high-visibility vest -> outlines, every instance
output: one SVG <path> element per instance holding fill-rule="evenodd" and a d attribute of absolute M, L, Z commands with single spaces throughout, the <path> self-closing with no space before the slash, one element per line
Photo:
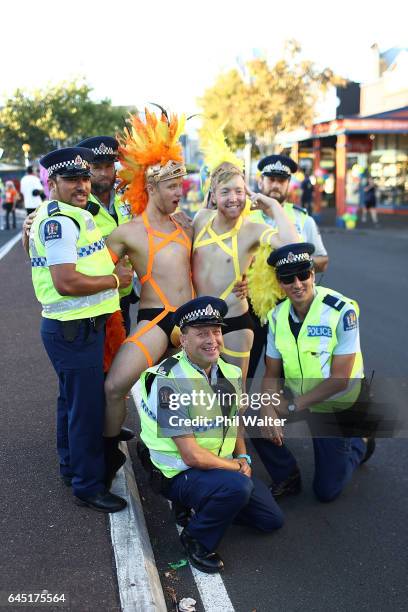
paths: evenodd
<path fill-rule="evenodd" d="M 92 212 L 95 221 L 102 234 L 103 238 L 106 239 L 113 230 L 118 226 L 126 223 L 132 219 L 132 213 L 129 205 L 123 202 L 118 194 L 115 194 L 113 206 L 117 217 L 117 223 L 115 219 L 95 195 L 91 193 L 88 199 L 88 201 L 95 203 L 99 206 L 99 211 L 96 213 Z"/>
<path fill-rule="evenodd" d="M 78 258 L 76 264 L 76 271 L 88 276 L 100 276 L 112 274 L 114 266 L 104 240 L 90 213 L 78 207 L 54 200 L 40 206 L 30 232 L 29 248 L 32 270 L 32 278 L 36 296 L 43 308 L 42 316 L 63 321 L 94 317 L 114 312 L 119 309 L 119 295 L 117 289 L 108 289 L 89 296 L 63 296 L 58 293 L 53 283 L 46 257 L 46 249 L 39 236 L 40 225 L 44 221 L 51 221 L 54 215 L 63 215 L 72 218 L 80 230 L 76 245 Z"/>
<path fill-rule="evenodd" d="M 114 200 L 114 207 L 118 222 L 118 224 L 115 219 L 102 204 L 96 196 L 92 194 L 90 194 L 88 201 L 99 207 L 95 210 L 90 210 L 94 218 L 96 224 L 100 230 L 104 239 L 106 239 L 118 226 L 126 223 L 132 219 L 132 215 L 130 205 L 123 203 L 119 195 L 115 193 Z M 132 280 L 129 285 L 119 289 L 119 297 L 121 298 L 131 293 L 133 285 Z"/>
<path fill-rule="evenodd" d="M 171 388 L 175 387 L 181 393 L 188 393 L 190 397 L 194 389 L 198 394 L 202 391 L 210 396 L 215 395 L 205 376 L 193 367 L 182 351 L 173 357 L 168 358 L 158 365 L 148 369 L 141 374 L 140 381 L 141 400 L 139 409 L 141 422 L 141 438 L 149 449 L 152 462 L 166 477 L 170 478 L 189 468 L 184 462 L 175 443 L 171 437 L 163 437 L 158 420 L 156 403 L 149 400 L 149 392 L 152 385 L 151 377 L 158 377 L 157 384 L 157 393 L 165 384 L 166 380 L 171 380 Z M 230 383 L 231 393 L 231 404 L 228 417 L 232 419 L 230 426 L 224 427 L 220 420 L 216 423 L 216 418 L 223 415 L 220 404 L 216 401 L 212 409 L 207 409 L 207 405 L 190 405 L 188 409 L 190 418 L 203 417 L 207 418 L 206 422 L 194 424 L 192 427 L 197 444 L 220 457 L 231 457 L 236 444 L 237 428 L 233 418 L 238 414 L 239 399 L 241 391 L 241 380 L 242 374 L 240 368 L 227 363 L 220 358 L 217 363 L 225 380 Z M 171 412 L 177 417 L 177 410 Z"/>
<path fill-rule="evenodd" d="M 298 234 L 303 240 L 307 241 L 307 237 L 303 233 L 303 229 L 308 216 L 308 214 L 306 210 L 286 201 L 283 206 L 285 211 L 294 225 Z M 260 210 L 254 210 L 249 213 L 248 218 L 251 221 L 257 223 L 261 223 L 269 225 L 273 228 L 276 228 L 276 223 L 275 219 L 267 216 Z"/>
<path fill-rule="evenodd" d="M 346 303 L 355 308 L 358 317 L 359 309 L 356 302 L 335 291 L 322 287 L 316 287 L 316 295 L 304 320 L 297 339 L 293 335 L 289 325 L 290 300 L 287 298 L 268 313 L 269 325 L 275 339 L 275 345 L 282 357 L 285 382 L 296 396 L 304 394 L 316 387 L 324 379 L 329 378 L 333 352 L 337 344 L 336 329 Z M 352 406 L 360 392 L 362 379 L 364 375 L 362 353 L 357 351 L 348 387 L 343 391 L 336 394 L 324 402 L 313 406 L 309 409 L 314 412 L 331 412 L 335 410 L 343 410 Z M 355 317 L 354 313 L 350 313 L 350 317 Z"/>

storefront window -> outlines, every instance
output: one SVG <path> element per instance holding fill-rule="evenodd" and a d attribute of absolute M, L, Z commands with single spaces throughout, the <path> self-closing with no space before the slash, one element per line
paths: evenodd
<path fill-rule="evenodd" d="M 368 159 L 368 165 L 369 173 L 375 180 L 378 190 L 378 205 L 389 206 L 408 206 L 408 135 L 379 135 L 375 137 L 373 149 Z"/>

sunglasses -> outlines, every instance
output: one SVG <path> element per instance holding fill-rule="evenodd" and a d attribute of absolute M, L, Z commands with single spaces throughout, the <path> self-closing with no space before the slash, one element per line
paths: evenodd
<path fill-rule="evenodd" d="M 295 280 L 296 277 L 299 281 L 305 281 L 309 279 L 312 273 L 312 270 L 308 269 L 310 270 L 306 270 L 293 274 L 283 275 L 278 277 L 280 282 L 285 285 L 287 285 L 292 284 Z"/>

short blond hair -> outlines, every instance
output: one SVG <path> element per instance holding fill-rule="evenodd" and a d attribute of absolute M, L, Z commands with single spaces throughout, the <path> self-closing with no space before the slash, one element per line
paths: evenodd
<path fill-rule="evenodd" d="M 244 180 L 244 175 L 240 169 L 236 166 L 230 162 L 223 162 L 216 167 L 213 171 L 211 175 L 211 180 L 210 189 L 212 193 L 214 193 L 219 184 L 225 183 L 235 176 L 241 176 Z"/>

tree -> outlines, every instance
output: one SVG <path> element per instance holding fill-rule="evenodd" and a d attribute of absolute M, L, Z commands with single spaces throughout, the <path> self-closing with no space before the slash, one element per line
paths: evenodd
<path fill-rule="evenodd" d="M 200 101 L 203 111 L 204 121 L 226 124 L 225 133 L 232 147 L 241 147 L 245 142 L 245 132 L 249 133 L 255 141 L 262 153 L 273 143 L 274 136 L 280 131 L 310 126 L 313 120 L 315 104 L 322 93 L 326 92 L 329 86 L 344 84 L 344 80 L 334 74 L 328 67 L 320 71 L 313 62 L 301 59 L 301 47 L 294 41 L 288 41 L 285 46 L 284 56 L 271 67 L 265 59 L 255 59 L 247 62 L 245 74 L 235 68 L 218 77 L 214 86 L 206 90 Z"/>
<path fill-rule="evenodd" d="M 22 145 L 27 142 L 30 146 L 30 157 L 35 158 L 54 148 L 73 145 L 85 137 L 98 134 L 114 134 L 123 128 L 123 122 L 128 109 L 121 107 L 113 107 L 109 98 L 96 103 L 90 97 L 91 87 L 81 79 L 70 82 L 66 82 L 41 90 L 27 91 L 19 89 L 7 100 L 4 107 L 0 110 L 0 145 L 5 151 L 4 158 L 10 161 L 23 158 Z"/>

